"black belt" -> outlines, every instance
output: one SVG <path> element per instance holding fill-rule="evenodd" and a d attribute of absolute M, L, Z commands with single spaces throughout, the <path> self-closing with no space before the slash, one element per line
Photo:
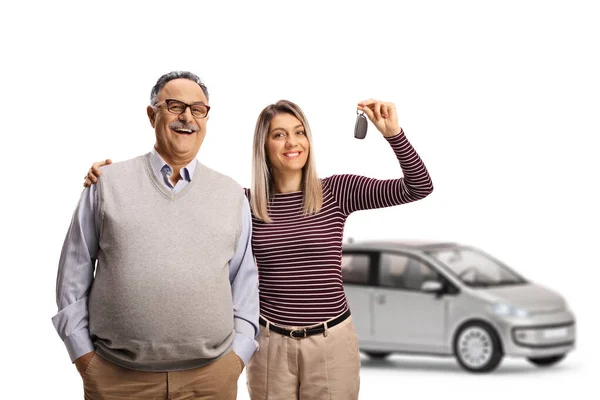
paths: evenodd
<path fill-rule="evenodd" d="M 274 332 L 287 336 L 294 338 L 303 338 L 309 336 L 318 334 L 322 334 L 325 330 L 325 325 L 324 323 L 308 328 L 302 328 L 290 330 L 269 323 L 269 329 Z M 337 325 L 347 319 L 351 314 L 349 309 L 339 316 L 327 322 L 327 329 L 331 328 Z M 267 327 L 267 322 L 260 316 L 259 323 L 263 326 Z"/>

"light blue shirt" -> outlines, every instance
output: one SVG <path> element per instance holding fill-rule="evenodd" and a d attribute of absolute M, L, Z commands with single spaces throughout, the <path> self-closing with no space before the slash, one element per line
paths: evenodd
<path fill-rule="evenodd" d="M 94 184 L 83 191 L 64 242 L 59 262 L 56 291 L 58 312 L 52 319 L 54 326 L 66 346 L 72 361 L 89 352 L 95 350 L 88 328 L 88 313 L 87 304 L 88 296 L 93 280 L 99 245 L 99 235 L 100 219 L 98 193 Z M 242 228 L 235 253 L 229 263 L 229 275 L 232 291 L 235 337 L 232 350 L 247 364 L 259 345 L 255 340 L 258 334 L 259 303 L 258 296 L 258 276 L 251 245 L 252 220 L 248 201 L 244 196 L 242 215 Z M 197 163 L 195 159 L 180 171 L 181 179 L 174 185 L 169 181 L 173 170 L 153 148 L 151 155 L 152 169 L 160 181 L 175 193 L 183 189 L 193 178 Z"/>

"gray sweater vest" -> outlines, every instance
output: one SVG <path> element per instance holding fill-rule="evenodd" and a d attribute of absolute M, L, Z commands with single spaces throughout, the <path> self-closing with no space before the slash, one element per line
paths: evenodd
<path fill-rule="evenodd" d="M 229 269 L 229 261 L 235 252 L 241 229 L 243 189 L 233 180 L 198 163 L 193 180 L 176 195 L 158 181 L 150 166 L 148 155 L 105 167 L 98 186 L 101 212 L 100 248 L 95 276 L 89 297 L 89 329 L 98 354 L 108 360 L 127 368 L 150 371 L 166 371 L 196 368 L 222 356 L 228 352 L 235 337 Z"/>

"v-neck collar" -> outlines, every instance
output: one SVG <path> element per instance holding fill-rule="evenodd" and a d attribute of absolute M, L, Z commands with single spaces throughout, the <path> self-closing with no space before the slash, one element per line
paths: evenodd
<path fill-rule="evenodd" d="M 192 178 L 183 189 L 176 193 L 171 190 L 165 186 L 165 184 L 158 179 L 157 175 L 153 169 L 152 160 L 152 152 L 148 152 L 144 157 L 144 161 L 146 168 L 147 173 L 157 189 L 164 195 L 172 201 L 175 201 L 180 198 L 184 196 L 191 188 L 201 177 L 204 167 L 201 163 L 196 160 L 193 160 L 196 164 L 194 173 Z"/>

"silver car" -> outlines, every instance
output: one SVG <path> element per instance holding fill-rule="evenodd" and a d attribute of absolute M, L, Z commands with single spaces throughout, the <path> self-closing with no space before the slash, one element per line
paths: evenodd
<path fill-rule="evenodd" d="M 364 242 L 343 244 L 342 268 L 345 290 L 357 332 L 361 351 L 374 358 L 382 358 L 392 353 L 403 353 L 435 355 L 454 355 L 460 365 L 468 371 L 477 372 L 492 371 L 498 366 L 504 355 L 524 357 L 537 366 L 552 365 L 562 360 L 575 346 L 575 318 L 562 297 L 555 292 L 525 279 L 500 261 L 478 249 L 454 243 L 420 242 Z"/>

